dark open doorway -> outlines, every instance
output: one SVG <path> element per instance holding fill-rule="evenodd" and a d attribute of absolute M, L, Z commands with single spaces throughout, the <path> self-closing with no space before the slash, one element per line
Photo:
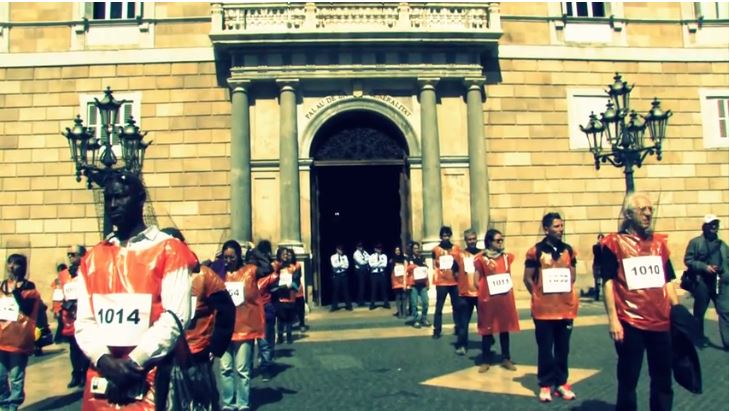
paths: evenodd
<path fill-rule="evenodd" d="M 330 256 L 334 253 L 337 243 L 342 243 L 352 265 L 352 254 L 358 241 L 363 241 L 365 249 L 370 253 L 377 242 L 381 242 L 384 247 L 384 252 L 391 256 L 394 246 L 400 243 L 401 226 L 399 185 L 401 166 L 384 166 L 344 166 L 322 167 L 317 171 L 319 192 L 319 249 L 321 258 L 322 290 L 322 304 L 327 305 L 331 296 L 330 285 L 331 270 L 328 262 Z M 350 272 L 350 295 L 354 296 L 356 288 L 353 272 Z"/>
<path fill-rule="evenodd" d="M 338 115 L 319 130 L 312 146 L 312 200 L 314 269 L 318 272 L 315 294 L 320 304 L 329 305 L 331 296 L 331 270 L 329 259 L 339 242 L 343 245 L 353 268 L 352 254 L 358 241 L 363 241 L 366 251 L 371 252 L 376 242 L 382 243 L 387 254 L 391 255 L 394 247 L 409 239 L 410 228 L 409 211 L 409 191 L 407 159 L 407 146 L 401 132 L 387 119 L 376 114 L 363 111 L 352 111 Z M 352 269 L 350 273 L 350 296 L 356 296 L 356 283 Z"/>

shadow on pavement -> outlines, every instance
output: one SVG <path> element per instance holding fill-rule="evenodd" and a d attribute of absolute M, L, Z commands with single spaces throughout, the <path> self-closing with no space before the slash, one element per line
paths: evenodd
<path fill-rule="evenodd" d="M 83 391 L 77 391 L 66 395 L 51 397 L 23 408 L 24 411 L 33 411 L 54 410 L 68 406 L 78 401 L 82 398 Z"/>
<path fill-rule="evenodd" d="M 252 387 L 250 396 L 252 399 L 254 409 L 257 409 L 267 404 L 270 404 L 278 402 L 282 400 L 285 394 L 291 395 L 299 393 L 297 391 L 279 387 L 274 388 L 272 387 L 268 387 L 262 388 Z"/>
<path fill-rule="evenodd" d="M 40 363 L 53 358 L 61 354 L 67 353 L 67 351 L 64 347 L 56 345 L 52 345 L 43 349 L 43 354 L 39 356 L 35 355 L 30 356 L 28 365 Z"/>
<path fill-rule="evenodd" d="M 275 357 L 278 358 L 286 358 L 293 357 L 294 352 L 295 354 L 295 349 L 291 348 L 276 348 L 275 351 Z"/>
<path fill-rule="evenodd" d="M 527 373 L 521 377 L 513 379 L 514 381 L 519 383 L 525 388 L 533 392 L 535 396 L 539 393 L 538 389 L 539 389 L 538 381 L 537 379 L 537 375 L 533 373 Z"/>
<path fill-rule="evenodd" d="M 570 408 L 570 411 L 613 411 L 616 407 L 612 404 L 610 404 L 603 401 L 597 400 L 588 400 L 577 406 Z"/>

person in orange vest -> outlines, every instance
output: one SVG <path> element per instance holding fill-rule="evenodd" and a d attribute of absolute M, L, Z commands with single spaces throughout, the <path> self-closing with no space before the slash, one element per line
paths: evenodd
<path fill-rule="evenodd" d="M 6 277 L 0 284 L 0 409 L 16 411 L 25 399 L 24 386 L 25 371 L 30 354 L 34 351 L 35 329 L 41 301 L 40 294 L 33 283 L 26 280 L 27 268 L 27 258 L 20 254 L 12 254 L 7 258 Z"/>
<path fill-rule="evenodd" d="M 421 243 L 413 241 L 410 247 L 410 257 L 407 268 L 405 284 L 410 291 L 410 296 L 412 308 L 412 324 L 414 328 L 428 327 L 430 324 L 427 318 L 429 301 L 428 292 L 429 287 L 428 268 L 424 258 L 421 253 Z M 417 305 L 420 301 L 420 307 Z"/>
<path fill-rule="evenodd" d="M 285 334 L 286 341 L 289 345 L 293 342 L 292 329 L 295 316 L 295 307 L 296 295 L 301 283 L 301 265 L 296 260 L 294 250 L 287 248 L 280 248 L 277 253 L 277 261 L 278 281 L 273 288 L 275 297 L 275 309 L 277 320 L 277 332 L 278 338 L 277 343 L 283 343 Z"/>
<path fill-rule="evenodd" d="M 106 180 L 104 190 L 106 211 L 116 230 L 105 239 L 89 250 L 79 265 L 77 286 L 78 302 L 75 335 L 78 345 L 91 361 L 82 401 L 82 411 L 129 410 L 155 410 L 155 392 L 151 388 L 154 378 L 153 367 L 172 350 L 181 332 L 175 316 L 185 328 L 191 315 L 191 274 L 198 260 L 185 244 L 162 232 L 156 226 L 145 226 L 143 215 L 146 192 L 140 179 L 131 173 L 114 171 Z M 156 398 L 162 403 L 166 398 Z"/>
<path fill-rule="evenodd" d="M 407 306 L 408 294 L 406 293 L 405 286 L 406 270 L 407 268 L 405 259 L 400 246 L 395 246 L 393 256 L 390 263 L 391 267 L 391 280 L 392 288 L 395 293 L 395 303 L 397 310 L 394 315 L 398 318 L 405 318 L 407 314 Z"/>
<path fill-rule="evenodd" d="M 259 291 L 259 299 L 264 311 L 265 324 L 264 337 L 257 340 L 258 349 L 259 367 L 260 374 L 264 382 L 270 381 L 274 377 L 274 372 L 277 367 L 274 361 L 275 343 L 276 309 L 273 301 L 271 288 L 277 283 L 277 276 L 273 275 L 278 269 L 278 261 L 271 261 L 272 246 L 269 240 L 264 239 L 259 241 L 255 247 L 250 247 L 248 253 L 242 248 L 242 253 L 247 257 L 246 260 L 254 262 L 257 268 L 256 273 L 257 283 Z"/>
<path fill-rule="evenodd" d="M 275 282 L 271 275 L 275 270 L 272 252 L 271 241 L 265 239 L 258 242 L 255 247 L 247 248 L 241 248 L 244 261 L 248 263 L 256 266 L 256 279 L 258 282 L 258 289 L 260 293 L 260 299 L 266 321 L 264 334 L 263 338 L 259 338 L 256 342 L 258 343 L 258 365 L 260 372 L 262 381 L 270 381 L 273 376 L 276 365 L 273 360 L 274 353 L 276 350 L 276 309 L 273 304 L 273 300 L 271 294 L 271 288 Z"/>
<path fill-rule="evenodd" d="M 436 287 L 436 303 L 433 326 L 433 338 L 437 339 L 441 337 L 442 327 L 442 316 L 443 308 L 447 296 L 450 296 L 453 320 L 455 327 L 455 334 L 458 335 L 458 289 L 456 277 L 459 273 L 460 248 L 458 245 L 451 243 L 452 229 L 447 226 L 442 226 L 439 233 L 441 240 L 439 244 L 433 249 L 433 264 L 434 268 L 433 283 Z"/>
<path fill-rule="evenodd" d="M 475 262 L 476 275 L 474 280 L 478 290 L 478 331 L 482 338 L 482 362 L 479 368 L 479 374 L 489 371 L 494 355 L 491 349 L 495 342 L 494 335 L 498 333 L 502 357 L 501 367 L 511 371 L 517 370 L 511 359 L 509 333 L 520 331 L 519 318 L 515 302 L 511 269 L 514 259 L 514 254 L 505 252 L 504 243 L 504 238 L 501 232 L 495 229 L 489 229 L 486 233 L 484 240 L 486 248 Z"/>
<path fill-rule="evenodd" d="M 223 410 L 251 410 L 250 390 L 254 353 L 254 344 L 256 340 L 264 337 L 265 320 L 263 307 L 256 278 L 257 265 L 261 261 L 255 261 L 255 256 L 253 252 L 249 252 L 249 257 L 244 265 L 241 247 L 235 239 L 224 242 L 222 249 L 226 268 L 226 277 L 225 284 L 236 308 L 235 325 L 231 341 L 221 359 L 221 385 Z"/>
<path fill-rule="evenodd" d="M 641 372 L 644 355 L 646 351 L 650 378 L 649 410 L 671 410 L 673 401 L 672 378 L 672 359 L 674 355 L 672 348 L 671 307 L 680 303 L 672 281 L 675 277 L 666 235 L 652 232 L 653 207 L 649 197 L 642 193 L 631 193 L 624 200 L 620 232 L 608 234 L 601 242 L 603 247 L 601 255 L 601 273 L 603 280 L 605 306 L 608 317 L 609 332 L 617 353 L 617 410 L 638 410 L 636 389 Z"/>
<path fill-rule="evenodd" d="M 185 333 L 185 337 L 191 352 L 193 361 L 208 368 L 210 377 L 212 376 L 213 358 L 221 358 L 231 340 L 235 319 L 235 307 L 223 281 L 215 271 L 206 266 L 199 266 L 194 271 L 192 278 L 191 293 L 192 297 L 191 306 L 194 310 L 190 324 Z M 160 230 L 186 244 L 185 237 L 179 229 L 172 227 Z M 209 395 L 214 399 L 217 406 L 218 391 Z M 216 387 L 215 379 L 209 382 L 209 386 Z M 165 383 L 161 390 L 167 392 Z M 160 389 L 159 383 L 156 388 Z"/>
<path fill-rule="evenodd" d="M 77 287 L 78 269 L 82 259 L 86 253 L 85 247 L 81 245 L 73 245 L 68 248 L 67 253 L 67 257 L 70 265 L 67 269 L 59 273 L 58 277 L 63 295 L 63 301 L 61 305 L 60 315 L 63 326 L 61 333 L 69 343 L 69 355 L 72 368 L 71 379 L 67 386 L 68 388 L 79 387 L 84 387 L 86 380 L 86 375 L 89 365 L 89 360 L 81 350 L 76 341 L 74 325 L 77 313 Z"/>
<path fill-rule="evenodd" d="M 300 286 L 297 291 L 295 304 L 296 316 L 298 320 L 298 328 L 300 332 L 306 332 L 309 328 L 306 324 L 306 304 L 305 289 L 304 278 L 302 275 L 301 280 L 302 280 Z M 295 252 L 293 255 L 295 256 Z"/>
<path fill-rule="evenodd" d="M 531 296 L 531 310 L 535 328 L 535 335 L 538 348 L 538 369 L 537 376 L 540 389 L 538 397 L 541 402 L 551 402 L 553 392 L 565 400 L 575 400 L 575 394 L 568 382 L 568 364 L 569 346 L 573 323 L 578 311 L 578 299 L 573 286 L 576 276 L 576 256 L 571 246 L 562 241 L 564 230 L 564 221 L 559 213 L 551 212 L 544 215 L 542 225 L 545 235 L 544 239 L 528 250 L 525 262 L 524 283 Z"/>
<path fill-rule="evenodd" d="M 475 261 L 481 257 L 482 251 L 477 248 L 477 234 L 475 230 L 471 229 L 464 230 L 464 240 L 466 244 L 466 248 L 461 252 L 459 261 L 460 273 L 457 278 L 459 295 L 458 300 L 457 315 L 457 329 L 458 331 L 455 351 L 457 355 L 466 355 L 468 346 L 468 331 L 474 308 L 477 308 L 477 301 L 478 291 L 474 279 L 476 270 L 474 264 Z"/>

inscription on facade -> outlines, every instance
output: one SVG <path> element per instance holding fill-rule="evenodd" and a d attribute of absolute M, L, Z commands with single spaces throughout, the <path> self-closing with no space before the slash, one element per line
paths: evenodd
<path fill-rule="evenodd" d="M 367 99 L 372 99 L 381 101 L 391 106 L 401 113 L 407 118 L 411 118 L 412 114 L 411 110 L 394 97 L 387 95 L 365 95 L 361 96 L 345 95 L 334 95 L 332 96 L 328 96 L 320 100 L 314 104 L 306 111 L 305 118 L 310 121 L 314 117 L 316 113 L 333 104 L 344 100 Z"/>

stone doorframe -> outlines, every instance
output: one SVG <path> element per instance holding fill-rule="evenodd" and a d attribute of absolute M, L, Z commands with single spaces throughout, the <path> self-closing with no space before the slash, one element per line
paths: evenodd
<path fill-rule="evenodd" d="M 302 134 L 300 148 L 299 152 L 305 155 L 301 157 L 307 158 L 311 157 L 311 148 L 315 137 L 320 128 L 328 121 L 337 115 L 344 112 L 354 110 L 360 110 L 373 112 L 379 114 L 393 122 L 403 135 L 408 146 L 409 158 L 419 158 L 421 154 L 419 140 L 416 131 L 410 121 L 397 110 L 390 105 L 377 99 L 364 97 L 357 97 L 353 98 L 343 99 L 333 103 L 315 114 L 313 118 L 306 125 Z"/>

